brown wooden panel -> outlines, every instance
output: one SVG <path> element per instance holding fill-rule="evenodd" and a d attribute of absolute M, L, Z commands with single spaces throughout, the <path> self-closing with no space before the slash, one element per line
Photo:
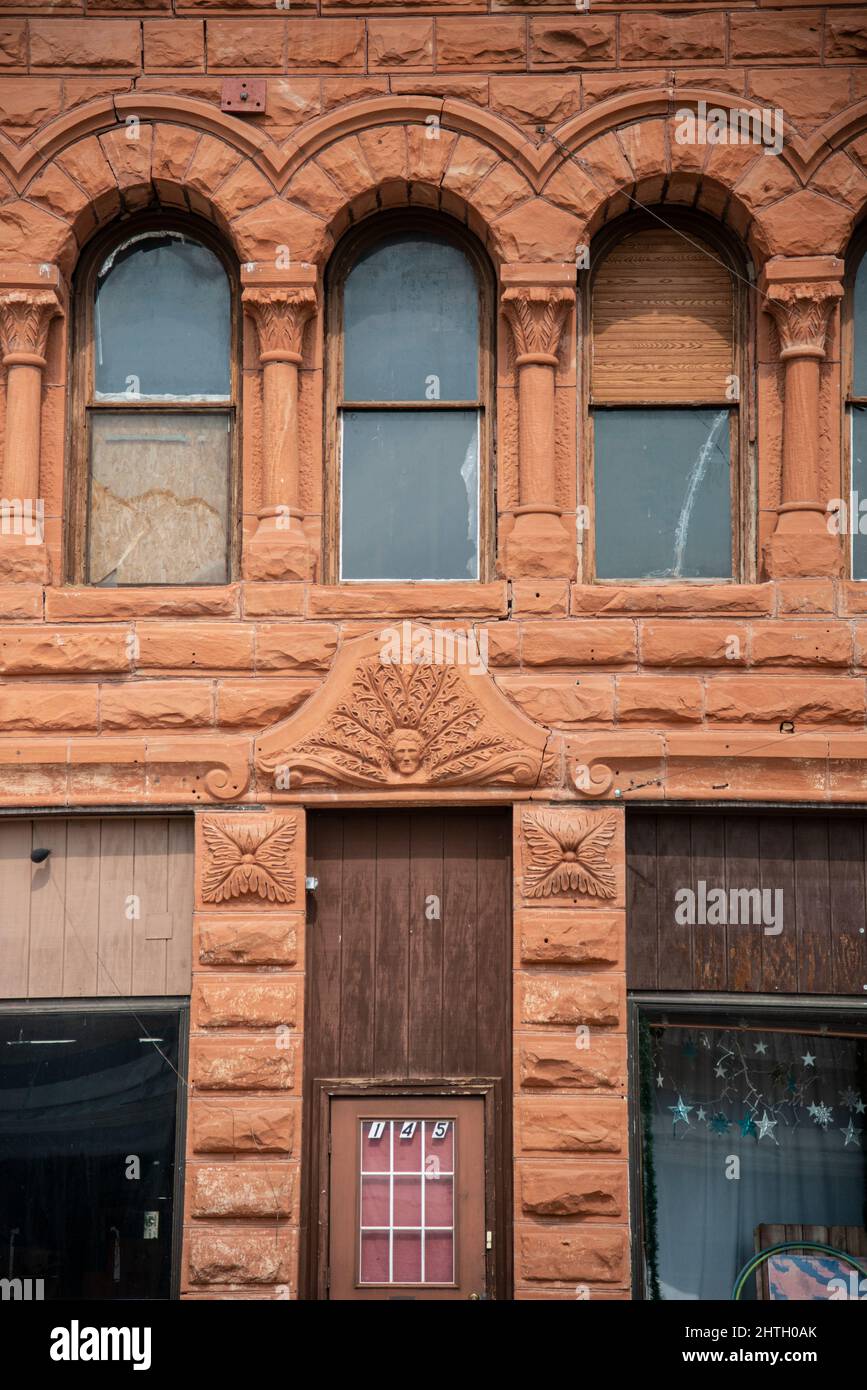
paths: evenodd
<path fill-rule="evenodd" d="M 375 899 L 375 950 L 373 996 L 375 1002 L 373 1052 L 373 1075 L 383 1075 L 400 1058 L 400 1068 L 395 1074 L 405 1077 L 408 1073 L 409 944 L 412 927 L 409 910 L 410 862 L 410 817 L 382 815 L 377 816 Z"/>
<path fill-rule="evenodd" d="M 32 848 L 50 848 L 50 857 L 42 865 L 31 865 L 29 960 L 27 995 L 31 998 L 55 998 L 63 995 L 63 947 L 65 926 L 67 821 L 53 819 L 39 819 L 32 822 Z"/>
<path fill-rule="evenodd" d="M 425 813 L 411 815 L 409 986 L 407 1074 L 421 1078 L 442 1076 L 443 1022 L 443 933 L 442 914 L 444 873 L 443 850 L 443 817 Z"/>
<path fill-rule="evenodd" d="M 635 990 L 725 991 L 739 993 L 851 995 L 863 999 L 867 969 L 867 816 L 850 814 L 707 812 L 686 814 L 638 811 L 627 814 L 628 895 L 627 899 L 628 985 Z M 697 893 L 703 880 L 708 894 L 721 885 L 726 891 L 726 923 L 678 927 L 674 923 L 674 895 L 680 887 Z M 776 893 L 782 892 L 782 932 L 770 934 L 771 920 L 730 921 L 733 889 L 771 895 L 761 901 L 762 912 L 774 911 Z"/>
<path fill-rule="evenodd" d="M 65 997 L 86 997 L 98 994 L 98 969 L 97 960 L 98 944 L 101 823 L 98 819 L 83 818 L 69 820 L 67 833 L 66 910 L 66 929 L 64 947 L 63 993 Z"/>
<path fill-rule="evenodd" d="M 475 816 L 471 813 L 458 812 L 446 818 L 444 829 L 444 851 L 445 873 L 443 915 L 443 1006 L 447 1024 L 443 1031 L 443 1075 L 477 1075 L 477 1029 L 478 979 L 476 955 L 476 936 L 478 917 L 477 849 Z"/>
<path fill-rule="evenodd" d="M 32 845 L 32 826 L 30 821 L 11 820 L 0 824 L 0 962 L 0 997 L 17 998 L 26 996 L 28 967 L 30 923 L 30 892 L 32 865 L 29 857 Z"/>
<path fill-rule="evenodd" d="M 593 284 L 592 395 L 593 403 L 626 403 L 726 402 L 726 390 L 733 370 L 734 304 L 732 276 L 713 251 L 691 233 L 689 239 L 665 229 L 640 231 L 621 240 L 606 257 Z"/>
<path fill-rule="evenodd" d="M 192 925 L 194 898 L 194 820 L 190 818 L 171 818 L 168 823 L 167 905 L 172 917 L 172 933 L 166 944 L 166 972 L 165 989 L 167 995 L 188 995 L 191 990 L 192 958 Z"/>

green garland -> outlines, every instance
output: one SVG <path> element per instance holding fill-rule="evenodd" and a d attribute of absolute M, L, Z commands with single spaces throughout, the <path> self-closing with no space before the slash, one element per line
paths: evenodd
<path fill-rule="evenodd" d="M 660 1289 L 658 1263 L 658 1231 L 657 1192 L 653 1150 L 653 1063 L 650 1028 L 646 1019 L 639 1019 L 639 1072 L 643 1189 L 644 1251 L 647 1270 L 647 1293 L 650 1301 L 663 1301 Z"/>

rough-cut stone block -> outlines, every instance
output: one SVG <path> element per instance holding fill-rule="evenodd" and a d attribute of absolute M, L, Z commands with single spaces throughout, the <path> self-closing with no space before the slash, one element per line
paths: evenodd
<path fill-rule="evenodd" d="M 628 1215 L 627 1173 L 625 1164 L 617 1162 L 591 1164 L 580 1162 L 552 1164 L 531 1161 L 519 1164 L 519 1209 L 525 1214 L 538 1217 L 573 1217 L 622 1220 Z"/>
<path fill-rule="evenodd" d="M 629 1233 L 624 1229 L 609 1230 L 597 1227 L 561 1228 L 556 1230 L 534 1231 L 521 1230 L 519 1237 L 516 1275 L 518 1279 L 537 1280 L 618 1283 L 628 1278 Z"/>
<path fill-rule="evenodd" d="M 190 1213 L 197 1218 L 262 1218 L 289 1217 L 292 1212 L 298 1173 L 297 1165 L 221 1163 L 216 1165 L 194 1164 L 187 1169 L 190 1188 Z"/>
<path fill-rule="evenodd" d="M 599 965 L 615 966 L 622 963 L 625 937 L 625 920 L 623 912 L 609 912 L 604 910 L 539 912 L 520 910 L 518 914 L 521 960 L 535 964 Z"/>
<path fill-rule="evenodd" d="M 188 1257 L 188 1276 L 191 1284 L 281 1284 L 294 1283 L 296 1272 L 297 1238 L 295 1231 L 225 1231 L 208 1229 L 192 1231 L 189 1238 Z"/>
<path fill-rule="evenodd" d="M 190 1072 L 194 1087 L 199 1090 L 228 1091 L 291 1090 L 295 1083 L 295 1055 L 298 1040 L 276 1031 L 273 1035 L 257 1041 L 212 1041 L 194 1037 L 190 1044 L 191 1061 Z"/>
<path fill-rule="evenodd" d="M 217 977 L 200 975 L 194 982 L 193 997 L 193 1014 L 194 1026 L 200 1028 L 239 1028 L 253 1030 L 262 1028 L 295 1027 L 297 1020 L 297 987 L 295 982 L 264 977 Z"/>
<path fill-rule="evenodd" d="M 527 1152 L 619 1154 L 626 1153 L 627 1131 L 627 1113 L 625 1103 L 619 1100 L 592 1100 L 584 1097 L 573 1100 L 526 1100 L 519 1102 L 519 1129 L 521 1150 Z"/>
<path fill-rule="evenodd" d="M 525 1023 L 538 1024 L 579 1025 L 614 1028 L 623 1027 L 625 1006 L 625 985 L 622 977 L 565 976 L 534 973 L 523 977 L 521 991 L 521 1018 Z"/>
<path fill-rule="evenodd" d="M 191 1107 L 191 1146 L 194 1153 L 280 1153 L 289 1155 L 294 1152 L 295 1128 L 295 1109 L 292 1105 L 263 1102 L 244 1104 L 213 1104 L 193 1100 Z"/>
<path fill-rule="evenodd" d="M 303 916 L 245 917 L 238 916 L 211 918 L 199 913 L 197 920 L 200 962 L 205 965 L 292 965 L 298 961 L 298 932 L 303 924 Z"/>
<path fill-rule="evenodd" d="M 596 1091 L 608 1094 L 626 1094 L 626 1037 L 592 1030 L 588 1034 L 575 1036 L 548 1036 L 540 1032 L 521 1036 L 517 1052 L 516 1066 L 522 1088 L 535 1091 L 564 1090 Z"/>

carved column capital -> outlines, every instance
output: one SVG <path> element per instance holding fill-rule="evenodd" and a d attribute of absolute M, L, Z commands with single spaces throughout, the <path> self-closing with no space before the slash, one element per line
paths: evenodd
<path fill-rule="evenodd" d="M 318 309 L 318 296 L 313 286 L 279 287 L 248 287 L 243 290 L 242 299 L 244 311 L 252 318 L 257 330 L 261 363 L 286 362 L 301 365 L 304 329 Z"/>
<path fill-rule="evenodd" d="M 506 289 L 502 296 L 502 308 L 513 335 L 517 357 L 516 366 L 531 364 L 557 366 L 557 352 L 567 317 L 575 302 L 575 290 L 569 287 L 559 286 L 516 286 Z"/>
<path fill-rule="evenodd" d="M 765 308 L 775 322 L 781 345 L 780 357 L 782 361 L 797 357 L 809 357 L 824 358 L 827 332 L 832 312 L 844 293 L 839 281 L 831 281 L 793 282 L 770 284 L 766 293 Z"/>
<path fill-rule="evenodd" d="M 0 346 L 2 346 L 4 366 L 26 365 L 44 368 L 49 327 L 53 318 L 62 313 L 62 306 L 57 292 L 50 288 L 18 287 L 0 291 Z"/>

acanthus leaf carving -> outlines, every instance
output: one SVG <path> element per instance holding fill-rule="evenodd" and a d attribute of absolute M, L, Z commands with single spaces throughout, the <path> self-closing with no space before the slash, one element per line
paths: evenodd
<path fill-rule="evenodd" d="M 843 290 L 838 281 L 772 284 L 767 291 L 765 307 L 774 320 L 779 338 L 782 359 L 802 355 L 824 357 L 826 338 L 831 315 L 838 301 L 842 298 Z"/>
<path fill-rule="evenodd" d="M 304 331 L 307 323 L 317 311 L 318 301 L 315 289 L 309 285 L 296 287 L 244 288 L 242 296 L 243 308 L 256 325 L 261 360 L 288 360 L 300 363 L 301 359 Z"/>
<path fill-rule="evenodd" d="M 50 324 L 53 318 L 63 312 L 57 293 L 52 289 L 39 290 L 20 288 L 0 292 L 0 336 L 4 357 L 8 358 L 20 354 L 40 358 L 44 361 Z"/>
<path fill-rule="evenodd" d="M 503 311 L 512 331 L 517 358 L 540 358 L 555 364 L 560 341 L 567 316 L 575 301 L 575 291 L 567 287 L 534 286 L 508 288 L 502 296 Z"/>
<path fill-rule="evenodd" d="M 251 819 L 241 818 L 235 820 L 215 816 L 202 818 L 202 831 L 207 851 L 202 883 L 202 900 L 208 903 L 220 903 L 247 896 L 284 904 L 294 902 L 296 894 L 295 872 L 289 860 L 296 839 L 297 827 L 294 818 Z"/>
<path fill-rule="evenodd" d="M 615 814 L 580 814 L 573 812 L 534 810 L 522 814 L 522 830 L 525 847 L 523 886 L 525 897 L 546 897 L 576 893 L 606 899 L 614 898 L 617 880 L 607 851 L 618 825 Z"/>

